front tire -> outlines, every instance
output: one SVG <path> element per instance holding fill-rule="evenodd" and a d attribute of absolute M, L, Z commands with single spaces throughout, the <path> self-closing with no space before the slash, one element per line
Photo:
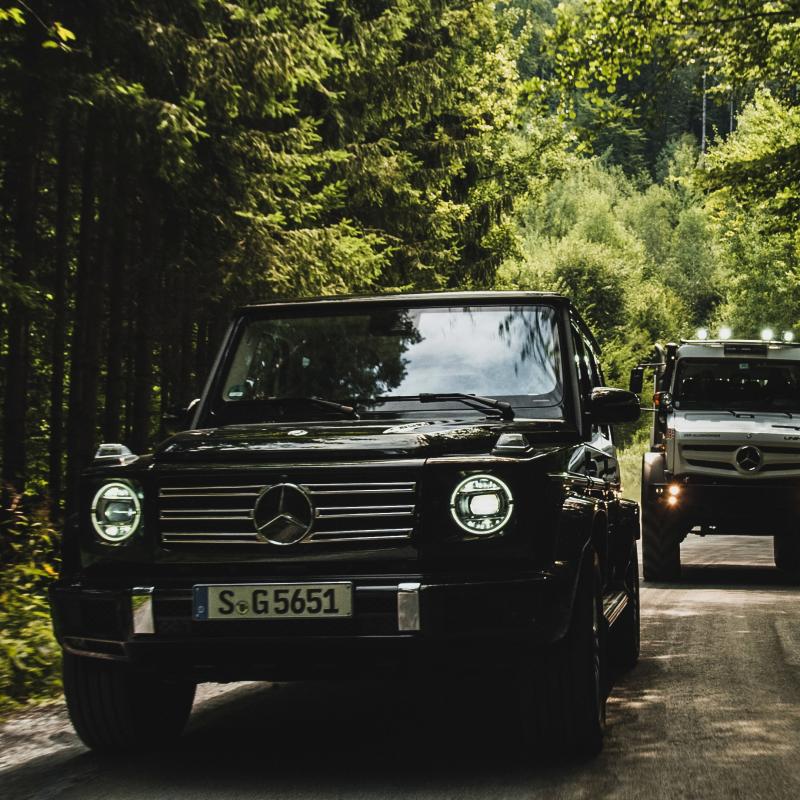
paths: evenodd
<path fill-rule="evenodd" d="M 680 538 L 674 529 L 664 518 L 664 510 L 653 499 L 653 485 L 665 485 L 666 480 L 664 459 L 661 453 L 644 453 L 642 461 L 641 490 L 643 578 L 647 581 L 668 582 L 679 580 L 680 574 Z"/>
<path fill-rule="evenodd" d="M 777 568 L 795 577 L 800 577 L 800 535 L 794 534 L 776 534 L 774 537 L 774 561 Z"/>
<path fill-rule="evenodd" d="M 659 513 L 658 509 L 653 508 L 651 504 L 643 505 L 642 514 L 642 540 L 643 574 L 644 580 L 652 582 L 673 582 L 679 580 L 681 572 L 680 551 L 680 537 L 674 527 L 667 524 Z"/>
<path fill-rule="evenodd" d="M 190 713 L 195 693 L 195 684 L 187 682 L 169 682 L 157 676 L 133 671 L 127 664 L 64 653 L 63 664 L 63 685 L 69 716 L 79 737 L 92 750 L 109 754 L 140 751 L 162 747 L 178 738 L 184 727 Z"/>
<path fill-rule="evenodd" d="M 605 725 L 605 707 L 603 645 L 605 623 L 603 617 L 600 572 L 597 556 L 592 551 L 579 579 L 570 626 L 565 637 L 542 654 L 532 663 L 526 663 L 522 679 L 522 708 L 525 739 L 537 752 L 564 755 L 594 755 L 601 750 Z"/>

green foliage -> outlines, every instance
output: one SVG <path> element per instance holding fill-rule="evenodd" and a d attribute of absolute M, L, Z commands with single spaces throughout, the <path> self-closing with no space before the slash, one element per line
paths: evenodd
<path fill-rule="evenodd" d="M 721 5 L 713 0 L 582 0 L 561 4 L 553 36 L 559 75 L 566 85 L 603 88 L 609 93 L 617 91 L 621 81 L 633 79 L 657 58 L 662 68 L 675 64 L 700 63 L 725 82 L 722 88 L 767 79 L 778 82 L 788 90 L 796 84 L 800 67 L 797 32 L 800 25 L 800 11 L 792 0 L 765 3 L 760 0 L 739 0 L 735 6 Z"/>
<path fill-rule="evenodd" d="M 800 108 L 788 104 L 776 98 L 768 91 L 760 91 L 739 117 L 739 128 L 728 139 L 710 152 L 707 161 L 707 181 L 710 188 L 740 207 L 770 215 L 773 230 L 794 230 L 800 221 Z"/>
<path fill-rule="evenodd" d="M 9 508 L 3 510 L 4 521 L 0 538 L 3 549 L 3 557 L 0 563 L 0 713 L 10 710 L 22 703 L 54 696 L 60 689 L 60 652 L 52 633 L 45 587 L 55 575 L 56 534 L 48 525 L 23 514 L 18 500 Z"/>
<path fill-rule="evenodd" d="M 800 240 L 797 233 L 800 220 L 800 141 L 798 137 L 799 110 L 765 91 L 758 94 L 741 114 L 737 131 L 708 154 L 704 185 L 711 191 L 709 202 L 719 242 L 719 257 L 725 301 L 717 310 L 713 322 L 729 324 L 737 335 L 756 337 L 763 326 L 770 326 L 777 330 L 796 329 L 800 326 Z"/>
<path fill-rule="evenodd" d="M 647 354 L 655 341 L 685 335 L 693 324 L 704 321 L 718 299 L 717 266 L 713 255 L 715 235 L 705 209 L 703 196 L 693 188 L 686 167 L 688 142 L 672 144 L 664 160 L 663 183 L 627 177 L 622 170 L 599 159 L 575 161 L 566 174 L 522 208 L 518 233 L 521 259 L 507 261 L 500 274 L 502 287 L 560 291 L 570 296 L 594 330 L 604 350 L 604 360 L 609 383 L 626 386 L 630 367 Z"/>

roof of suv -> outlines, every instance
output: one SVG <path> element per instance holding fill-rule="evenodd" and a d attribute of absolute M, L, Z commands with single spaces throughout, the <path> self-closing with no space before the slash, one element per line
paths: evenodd
<path fill-rule="evenodd" d="M 338 295 L 291 299 L 285 299 L 246 305 L 240 308 L 240 312 L 296 305 L 308 305 L 323 306 L 340 304 L 365 302 L 388 303 L 438 304 L 444 301 L 459 304 L 476 301 L 485 302 L 533 301 L 542 300 L 558 304 L 570 304 L 569 298 L 556 293 L 525 291 L 455 291 L 404 293 L 388 293 L 373 295 Z"/>
<path fill-rule="evenodd" d="M 519 291 L 450 291 L 407 293 L 388 293 L 373 295 L 339 295 L 277 300 L 264 303 L 250 304 L 240 307 L 236 314 L 241 314 L 300 306 L 305 306 L 320 310 L 341 305 L 369 303 L 396 305 L 408 304 L 436 306 L 444 303 L 458 305 L 478 302 L 483 303 L 546 302 L 553 305 L 568 307 L 574 314 L 578 325 L 599 354 L 601 349 L 594 334 L 588 327 L 568 297 L 554 292 Z"/>

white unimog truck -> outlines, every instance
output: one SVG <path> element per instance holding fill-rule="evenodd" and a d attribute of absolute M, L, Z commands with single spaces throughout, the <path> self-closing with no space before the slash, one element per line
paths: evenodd
<path fill-rule="evenodd" d="M 707 331 L 699 330 L 696 339 L 656 347 L 651 363 L 638 365 L 631 374 L 631 390 L 641 395 L 646 368 L 655 373 L 654 418 L 649 451 L 643 457 L 641 494 L 643 575 L 647 581 L 672 581 L 680 576 L 680 544 L 688 534 L 757 534 L 774 536 L 774 557 L 777 568 L 800 575 L 800 346 L 789 331 L 778 341 L 771 330 L 763 330 L 761 340 L 731 340 L 730 330 L 722 328 L 718 339 L 709 339 Z"/>

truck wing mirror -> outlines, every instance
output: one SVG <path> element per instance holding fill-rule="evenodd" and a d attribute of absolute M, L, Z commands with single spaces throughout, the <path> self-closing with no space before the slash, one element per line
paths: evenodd
<path fill-rule="evenodd" d="M 653 399 L 655 410 L 664 413 L 672 412 L 674 406 L 672 394 L 665 391 L 655 393 Z"/>
<path fill-rule="evenodd" d="M 633 368 L 630 375 L 630 392 L 638 395 L 642 394 L 644 382 L 644 367 L 640 365 Z"/>
<path fill-rule="evenodd" d="M 589 403 L 589 411 L 593 424 L 602 425 L 636 421 L 640 415 L 639 398 L 633 393 L 622 389 L 607 387 L 595 387 L 591 393 Z"/>

